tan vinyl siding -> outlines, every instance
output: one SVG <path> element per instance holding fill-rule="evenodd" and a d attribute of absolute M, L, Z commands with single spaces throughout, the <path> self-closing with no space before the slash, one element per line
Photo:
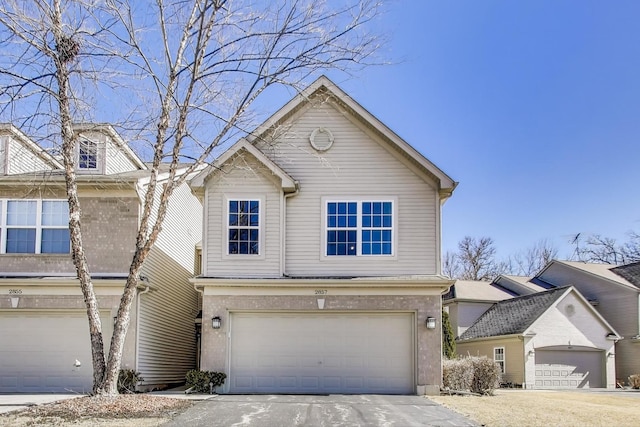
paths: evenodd
<path fill-rule="evenodd" d="M 254 157 L 242 151 L 239 156 L 227 163 L 223 171 L 210 177 L 207 186 L 207 196 L 206 200 L 207 210 L 203 266 L 205 270 L 204 275 L 210 277 L 278 277 L 280 273 L 280 223 L 282 192 L 272 178 L 271 172 L 259 164 Z M 261 217 L 260 244 L 260 255 L 229 255 L 227 247 L 228 242 L 226 208 L 229 199 L 261 199 L 260 213 Z"/>
<path fill-rule="evenodd" d="M 184 268 L 159 248 L 154 247 L 144 265 L 143 275 L 147 276 L 152 287 L 151 291 L 140 295 L 140 313 L 138 353 L 138 361 L 137 368 L 144 379 L 143 385 L 173 384 L 183 382 L 187 371 L 196 367 L 196 343 L 194 322 L 198 308 L 198 296 L 188 281 L 193 272 Z"/>
<path fill-rule="evenodd" d="M 472 356 L 486 356 L 492 360 L 494 359 L 494 353 L 493 349 L 497 347 L 505 347 L 505 367 L 506 371 L 502 378 L 502 382 L 508 382 L 520 385 L 524 383 L 524 357 L 523 342 L 516 337 L 511 339 L 498 339 L 474 342 L 470 343 L 456 343 L 456 351 L 458 355 L 463 356 L 471 355 Z"/>
<path fill-rule="evenodd" d="M 416 173 L 407 160 L 387 150 L 377 138 L 329 104 L 325 104 L 305 109 L 276 141 L 268 141 L 260 148 L 278 165 L 300 183 L 300 194 L 288 199 L 286 233 L 286 273 L 292 275 L 370 275 L 437 274 L 437 211 L 440 207 L 435 185 Z M 396 252 L 394 256 L 346 257 L 324 257 L 323 198 L 394 200 L 397 226 L 394 230 Z M 309 136 L 319 126 L 331 131 L 335 139 L 332 147 L 326 152 L 316 152 L 309 143 Z"/>
<path fill-rule="evenodd" d="M 140 295 L 140 327 L 137 366 L 143 377 L 145 386 L 168 384 L 183 382 L 186 371 L 196 367 L 196 345 L 194 321 L 198 311 L 198 294 L 188 280 L 193 274 L 195 247 L 201 240 L 202 218 L 202 206 L 185 183 L 176 189 L 171 197 L 161 233 L 143 266 L 142 275 L 147 277 L 150 291 Z M 162 186 L 158 186 L 156 193 L 155 207 L 158 206 Z M 157 218 L 154 211 L 152 219 Z"/>
<path fill-rule="evenodd" d="M 45 170 L 51 170 L 51 166 L 44 162 L 41 158 L 37 156 L 29 149 L 12 138 L 6 136 L 0 138 L 0 146 L 4 146 L 3 142 L 6 142 L 7 147 L 6 160 L 7 167 L 6 172 L 7 175 L 19 174 Z"/>

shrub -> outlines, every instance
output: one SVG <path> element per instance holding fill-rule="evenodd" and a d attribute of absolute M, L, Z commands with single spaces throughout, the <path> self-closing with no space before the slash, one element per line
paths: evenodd
<path fill-rule="evenodd" d="M 143 381 L 143 378 L 140 373 L 134 370 L 130 369 L 122 369 L 119 371 L 117 387 L 120 394 L 126 394 L 135 393 L 135 389 L 139 382 Z"/>
<path fill-rule="evenodd" d="M 443 387 L 451 390 L 470 391 L 475 393 L 492 395 L 494 390 L 499 386 L 500 380 L 500 366 L 486 356 L 476 357 L 470 356 L 461 358 L 443 361 Z"/>
<path fill-rule="evenodd" d="M 629 375 L 628 381 L 630 386 L 634 389 L 640 389 L 640 374 L 635 374 L 630 376 Z"/>
<path fill-rule="evenodd" d="M 455 338 L 452 327 L 450 321 L 448 312 L 442 310 L 442 346 L 443 356 L 449 359 L 453 359 L 456 355 L 456 347 Z"/>
<path fill-rule="evenodd" d="M 461 358 L 457 359 L 443 360 L 443 386 L 448 389 L 455 390 L 470 390 L 473 379 L 473 367 L 470 358 Z"/>
<path fill-rule="evenodd" d="M 223 384 L 226 378 L 226 374 L 218 372 L 194 370 L 189 370 L 186 375 L 186 384 L 190 389 L 192 386 L 194 391 L 200 393 L 210 393 L 210 384 L 211 382 L 214 388 Z"/>
<path fill-rule="evenodd" d="M 492 360 L 485 356 L 481 357 L 472 357 L 473 368 L 473 379 L 471 387 L 471 391 L 476 393 L 493 395 L 494 390 L 499 387 L 501 375 L 500 366 Z"/>

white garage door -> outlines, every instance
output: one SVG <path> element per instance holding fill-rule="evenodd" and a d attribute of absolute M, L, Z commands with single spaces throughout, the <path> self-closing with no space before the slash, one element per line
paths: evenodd
<path fill-rule="evenodd" d="M 603 353 L 599 351 L 541 350 L 536 350 L 535 355 L 535 382 L 536 388 L 548 389 L 587 388 L 596 388 L 603 387 Z"/>
<path fill-rule="evenodd" d="M 0 312 L 0 393 L 23 392 L 90 392 L 92 387 L 92 369 L 88 323 L 85 312 L 47 313 L 21 313 L 17 311 Z M 82 363 L 80 368 L 73 366 L 76 359 Z"/>
<path fill-rule="evenodd" d="M 329 313 L 323 314 L 235 313 L 231 319 L 231 363 L 229 379 L 230 392 L 245 393 L 363 393 L 409 394 L 415 393 L 413 364 L 414 340 L 413 315 L 405 313 L 387 314 L 343 314 Z"/>

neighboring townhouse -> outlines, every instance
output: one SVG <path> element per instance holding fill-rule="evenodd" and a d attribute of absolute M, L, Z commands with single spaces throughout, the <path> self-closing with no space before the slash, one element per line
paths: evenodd
<path fill-rule="evenodd" d="M 92 367 L 88 323 L 85 306 L 70 253 L 68 210 L 62 164 L 12 125 L 1 125 L 0 131 L 0 302 L 0 392 L 89 392 L 92 387 Z M 201 240 L 202 206 L 186 184 L 172 196 L 163 231 L 143 267 L 124 350 L 122 367 L 139 371 L 144 379 L 141 388 L 157 388 L 184 381 L 184 372 L 196 366 L 196 332 L 194 322 L 198 309 L 198 295 L 188 280 L 193 275 L 195 246 Z M 109 125 L 76 125 L 80 143 L 76 152 L 78 192 L 81 204 L 84 245 L 98 301 L 106 347 L 110 342 L 113 324 L 135 245 L 135 238 L 140 219 L 143 192 L 148 182 L 149 170 Z"/>
<path fill-rule="evenodd" d="M 443 297 L 443 304 L 444 310 L 448 312 L 453 334 L 457 338 L 483 315 L 495 302 L 513 298 L 514 294 L 505 290 L 492 286 L 492 282 L 482 281 L 456 280 L 449 290 Z"/>
<path fill-rule="evenodd" d="M 492 281 L 492 286 L 502 289 L 516 296 L 521 296 L 528 295 L 546 290 L 547 288 L 543 287 L 531 282 L 532 277 L 509 275 L 500 275 Z"/>
<path fill-rule="evenodd" d="M 204 204 L 204 221 L 201 275 L 192 281 L 203 295 L 201 369 L 224 372 L 229 376 L 219 392 L 242 393 L 438 393 L 441 385 L 441 298 L 452 282 L 440 274 L 441 206 L 455 188 L 455 182 L 325 77 L 320 78 L 278 111 L 262 125 L 219 157 L 214 164 L 192 180 L 190 185 Z"/>
<path fill-rule="evenodd" d="M 497 302 L 457 339 L 456 348 L 458 353 L 485 356 L 491 358 L 500 365 L 502 372 L 502 382 L 510 385 L 536 389 L 593 388 L 615 388 L 615 342 L 621 338 L 612 327 L 574 287 L 562 287 Z"/>
<path fill-rule="evenodd" d="M 616 330 L 623 337 L 615 345 L 616 377 L 620 384 L 626 383 L 631 374 L 640 374 L 640 284 L 639 263 L 630 264 L 625 266 L 554 260 L 533 278 L 532 282 L 548 287 L 573 285 Z"/>

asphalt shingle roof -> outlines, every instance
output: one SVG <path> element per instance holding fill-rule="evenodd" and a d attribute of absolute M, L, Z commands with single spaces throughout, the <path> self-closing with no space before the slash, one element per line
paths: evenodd
<path fill-rule="evenodd" d="M 636 262 L 629 264 L 620 266 L 612 268 L 611 271 L 625 279 L 640 289 L 640 262 Z"/>
<path fill-rule="evenodd" d="M 502 301 L 496 303 L 490 308 L 469 328 L 459 337 L 459 340 L 464 340 L 516 334 L 522 333 L 552 305 L 569 287 L 563 287 Z"/>

